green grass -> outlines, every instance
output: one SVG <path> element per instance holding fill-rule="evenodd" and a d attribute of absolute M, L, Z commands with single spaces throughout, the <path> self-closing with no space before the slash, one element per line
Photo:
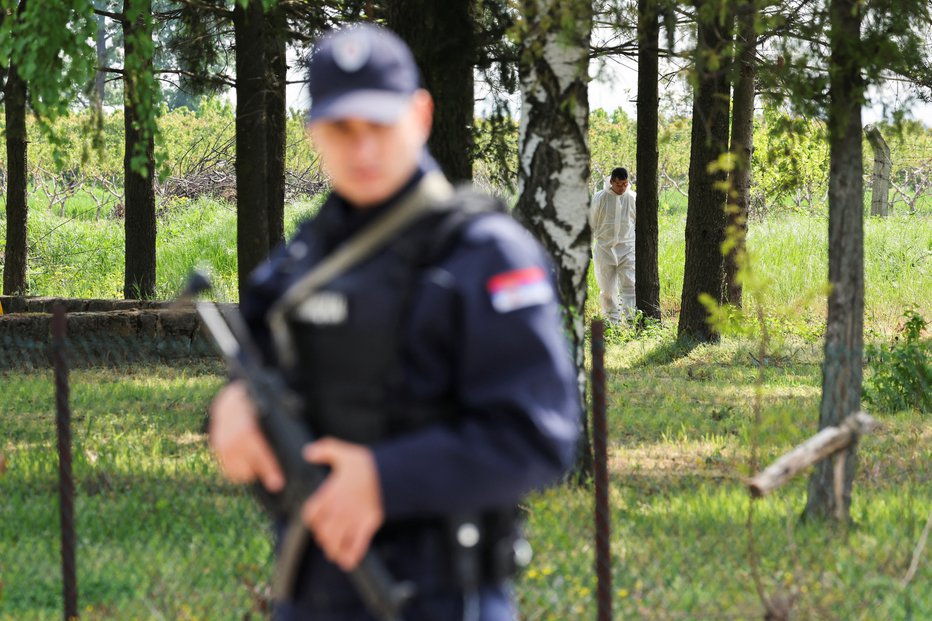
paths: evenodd
<path fill-rule="evenodd" d="M 222 369 L 215 364 L 183 369 L 164 367 L 80 371 L 71 373 L 78 582 L 82 619 L 176 619 L 231 618 L 222 610 L 249 610 L 254 606 L 248 585 L 267 581 L 271 551 L 267 522 L 244 491 L 222 483 L 201 431 L 206 405 L 222 381 Z M 48 376 L 11 374 L 3 376 L 4 400 L 0 406 L 8 471 L 0 481 L 0 572 L 0 619 L 53 619 L 61 617 L 57 455 L 52 384 Z"/>
<path fill-rule="evenodd" d="M 820 376 L 818 344 L 793 337 L 768 357 L 758 384 L 757 345 L 748 339 L 724 338 L 721 344 L 688 348 L 674 342 L 674 327 L 668 325 L 635 338 L 617 333 L 606 351 L 612 517 L 613 601 L 617 619 L 763 619 L 764 611 L 756 592 L 752 566 L 767 597 L 791 597 L 795 619 L 923 619 L 932 616 L 932 570 L 927 553 L 908 589 L 901 585 L 932 503 L 932 431 L 926 414 L 914 412 L 880 415 L 881 429 L 860 443 L 850 528 L 845 533 L 797 521 L 806 500 L 806 475 L 753 505 L 753 540 L 746 526 L 751 503 L 743 485 L 755 444 L 764 464 L 817 431 Z M 269 583 L 271 550 L 266 521 L 247 494 L 222 482 L 201 434 L 206 404 L 222 381 L 222 369 L 213 363 L 179 368 L 143 366 L 124 369 L 75 371 L 71 375 L 78 527 L 78 577 L 83 619 L 229 619 L 257 613 L 261 606 L 255 593 Z M 61 618 L 53 389 L 48 375 L 5 373 L 1 406 L 8 471 L 0 481 L 0 620 Z M 589 490 L 564 485 L 533 495 L 525 505 L 536 559 L 515 585 L 523 619 L 592 619 L 595 615 L 593 498 Z M 758 424 L 752 407 L 759 389 L 762 403 Z M 752 565 L 747 554 L 750 540 L 757 551 Z"/>
<path fill-rule="evenodd" d="M 748 293 L 750 309 L 763 304 L 771 346 L 762 360 L 754 337 L 727 336 L 717 345 L 690 346 L 674 340 L 682 276 L 684 215 L 672 200 L 660 217 L 660 280 L 664 322 L 638 334 L 624 329 L 609 332 L 606 352 L 615 618 L 630 619 L 763 619 L 758 584 L 768 600 L 790 600 L 793 619 L 932 619 L 932 564 L 928 547 L 910 584 L 902 584 L 932 505 L 932 431 L 927 412 L 875 413 L 882 427 L 860 443 L 850 525 L 844 532 L 797 520 L 806 502 L 806 475 L 752 504 L 742 484 L 757 453 L 759 468 L 817 431 L 820 394 L 827 222 L 823 217 L 786 213 L 751 225 L 749 248 L 764 285 Z M 185 367 L 145 366 L 71 373 L 77 501 L 79 594 L 82 619 L 204 619 L 261 618 L 261 593 L 270 579 L 271 546 L 266 521 L 246 492 L 223 483 L 201 433 L 206 405 L 224 377 L 216 363 Z M 1 444 L 8 466 L 0 485 L 0 621 L 61 618 L 54 391 L 48 373 L 5 372 L 0 377 Z M 525 505 L 536 560 L 515 582 L 522 619 L 554 621 L 595 618 L 593 495 L 588 490 L 562 485 L 531 496 Z M 30 284 L 36 294 L 119 298 L 122 287 L 122 222 L 95 218 L 93 200 L 82 207 L 67 206 L 65 219 L 38 206 L 31 214 Z M 866 338 L 890 340 L 907 306 L 932 319 L 932 219 L 924 215 L 865 220 Z M 229 204 L 199 199 L 163 205 L 159 222 L 159 297 L 172 297 L 192 265 L 207 263 L 216 272 L 219 299 L 235 300 L 235 214 Z M 288 208 L 287 232 L 320 204 L 313 201 Z M 597 316 L 595 283 L 591 276 L 586 318 Z"/>
<path fill-rule="evenodd" d="M 909 588 L 901 586 L 932 505 L 932 433 L 927 416 L 918 412 L 880 415 L 881 429 L 861 441 L 851 514 L 854 524 L 845 532 L 834 532 L 821 524 L 798 522 L 806 500 L 807 473 L 753 505 L 752 530 L 746 528 L 752 503 L 741 481 L 751 472 L 752 446 L 757 446 L 762 466 L 817 432 L 821 375 L 818 345 L 791 339 L 782 352 L 770 355 L 759 383 L 755 342 L 725 338 L 720 345 L 688 348 L 675 344 L 672 327 L 638 339 L 613 338 L 606 350 L 612 520 L 613 605 L 617 619 L 763 619 L 765 611 L 756 590 L 752 566 L 768 599 L 790 598 L 794 619 L 918 619 L 932 616 L 931 570 L 927 555 Z M 530 503 L 530 530 L 537 549 L 536 564 L 520 579 L 518 591 L 529 619 L 594 619 L 594 595 L 592 495 L 584 491 L 561 488 L 536 496 Z M 753 404 L 759 389 L 761 398 L 760 422 L 756 424 Z M 749 559 L 750 541 L 756 551 L 753 564 Z"/>
<path fill-rule="evenodd" d="M 827 218 L 797 214 L 784 214 L 764 221 L 750 223 L 747 245 L 755 268 L 767 283 L 764 304 L 772 313 L 796 315 L 801 321 L 825 323 L 825 295 L 828 279 Z M 867 323 L 885 335 L 890 335 L 905 308 L 913 306 L 924 316 L 932 316 L 932 217 L 903 215 L 884 218 L 866 218 L 865 223 L 865 314 Z M 658 261 L 662 309 L 665 315 L 673 317 L 680 309 L 685 251 L 684 230 L 686 217 L 681 213 L 669 213 L 660 216 Z M 589 291 L 596 291 L 593 277 Z"/>
<path fill-rule="evenodd" d="M 28 238 L 29 242 L 27 284 L 30 295 L 91 298 L 123 298 L 123 259 L 125 240 L 123 221 L 105 213 L 98 219 L 96 204 L 83 193 L 68 200 L 63 216 L 58 207 L 51 211 L 33 195 L 30 205 Z M 180 291 L 190 270 L 196 266 L 208 266 L 214 275 L 215 297 L 223 301 L 237 300 L 236 220 L 235 205 L 225 201 L 200 198 L 195 200 L 173 199 L 162 203 L 158 211 L 156 256 L 157 266 L 156 298 L 171 299 Z M 314 213 L 322 201 L 322 195 L 310 200 L 290 204 L 286 211 L 286 235 L 292 235 L 298 222 Z M 5 236 L 6 219 L 0 216 L 0 236 Z"/>
<path fill-rule="evenodd" d="M 28 287 L 31 294 L 52 296 L 122 298 L 124 233 L 122 220 L 97 215 L 96 204 L 84 192 L 68 200 L 63 217 L 57 207 L 52 212 L 33 195 L 30 210 Z M 770 315 L 792 317 L 784 328 L 797 332 L 824 323 L 827 276 L 827 219 L 823 216 L 783 211 L 763 221 L 753 221 L 749 228 L 748 247 L 757 272 L 768 283 L 760 296 Z M 865 314 L 867 322 L 880 337 L 892 334 L 905 307 L 915 307 L 924 317 L 932 316 L 932 218 L 926 208 L 915 214 L 865 219 Z M 237 286 L 235 206 L 223 201 L 204 198 L 167 200 L 159 206 L 156 297 L 169 300 L 180 290 L 192 266 L 204 265 L 213 270 L 217 299 L 228 301 L 238 300 Z M 685 197 L 669 191 L 662 197 L 659 221 L 659 272 L 662 313 L 673 318 L 680 309 L 684 259 Z M 317 211 L 323 196 L 286 207 L 286 236 L 292 235 L 297 223 Z M 597 308 L 596 297 L 590 294 L 589 315 Z M 5 235 L 5 219 L 0 215 L 0 235 Z M 590 274 L 590 292 L 596 291 L 594 279 Z"/>

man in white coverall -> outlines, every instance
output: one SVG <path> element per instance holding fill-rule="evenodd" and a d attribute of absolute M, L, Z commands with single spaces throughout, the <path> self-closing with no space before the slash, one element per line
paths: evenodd
<path fill-rule="evenodd" d="M 593 196 L 589 217 L 594 245 L 595 276 L 600 290 L 600 305 L 604 316 L 610 322 L 620 322 L 622 311 L 627 320 L 635 317 L 636 304 L 635 291 L 635 237 L 636 193 L 629 189 L 628 170 L 619 167 L 612 171 L 608 186 Z M 619 294 L 621 304 L 619 309 Z"/>

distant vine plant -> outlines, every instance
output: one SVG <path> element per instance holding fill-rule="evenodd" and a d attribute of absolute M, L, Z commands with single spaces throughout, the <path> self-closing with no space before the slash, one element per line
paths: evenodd
<path fill-rule="evenodd" d="M 131 169 L 146 177 L 153 172 L 148 169 L 147 143 L 150 137 L 161 147 L 157 120 L 161 111 L 160 100 L 160 90 L 153 69 L 155 46 L 152 35 L 153 29 L 153 18 L 151 10 L 147 10 L 146 3 L 134 2 L 126 2 L 125 7 L 124 43 L 126 52 L 124 60 L 123 73 L 124 92 L 127 104 L 135 109 L 134 122 L 140 138 L 135 143 L 130 162 Z M 156 148 L 154 156 L 156 170 L 164 169 L 165 148 Z"/>
<path fill-rule="evenodd" d="M 36 0 L 0 0 L 0 10 L 4 16 L 0 24 L 0 63 L 5 69 L 13 62 L 20 76 L 26 83 L 30 104 L 42 132 L 52 146 L 57 162 L 62 159 L 66 147 L 51 125 L 55 119 L 68 113 L 73 105 L 90 88 L 97 65 L 96 51 L 88 42 L 94 40 L 97 27 L 93 12 L 93 3 L 82 0 L 58 0 L 51 2 Z"/>
<path fill-rule="evenodd" d="M 720 248 L 724 257 L 733 252 L 737 269 L 735 279 L 743 288 L 744 307 L 723 303 L 706 293 L 700 294 L 700 301 L 708 312 L 707 320 L 711 327 L 722 335 L 756 338 L 757 350 L 756 364 L 757 370 L 749 431 L 748 477 L 753 475 L 760 470 L 760 450 L 763 427 L 763 403 L 767 369 L 770 364 L 772 345 L 764 302 L 767 298 L 771 280 L 753 269 L 753 263 L 745 242 L 745 229 L 733 223 L 726 228 L 725 239 Z M 750 574 L 754 588 L 767 613 L 767 618 L 784 619 L 800 594 L 794 590 L 788 593 L 781 592 L 782 586 L 774 586 L 775 592 L 769 594 L 760 567 L 760 560 L 754 528 L 755 501 L 749 497 L 746 525 L 747 539 L 747 556 Z M 737 165 L 737 158 L 731 153 L 724 153 L 709 167 L 728 173 Z M 728 181 L 724 181 L 721 188 L 730 194 L 734 191 Z M 747 310 L 753 304 L 753 316 Z M 796 585 L 798 581 L 793 579 L 792 584 Z"/>

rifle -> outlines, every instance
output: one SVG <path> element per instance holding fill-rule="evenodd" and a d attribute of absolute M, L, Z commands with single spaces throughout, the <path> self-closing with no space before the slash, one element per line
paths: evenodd
<path fill-rule="evenodd" d="M 268 512 L 275 516 L 286 514 L 288 522 L 278 556 L 272 595 L 277 599 L 291 599 L 302 557 L 310 535 L 300 518 L 300 508 L 326 479 L 329 468 L 305 461 L 301 453 L 303 447 L 315 439 L 301 419 L 302 400 L 289 389 L 280 373 L 263 365 L 243 319 L 234 307 L 221 307 L 214 303 L 196 299 L 199 294 L 211 289 L 211 284 L 207 274 L 194 270 L 179 300 L 192 300 L 205 329 L 222 355 L 232 376 L 243 381 L 256 407 L 259 426 L 275 455 L 285 477 L 285 487 L 280 493 L 270 493 L 259 483 L 254 484 L 254 491 Z M 368 610 L 381 621 L 400 621 L 400 610 L 413 595 L 413 586 L 406 582 L 396 582 L 378 556 L 369 549 L 358 566 L 346 573 Z"/>

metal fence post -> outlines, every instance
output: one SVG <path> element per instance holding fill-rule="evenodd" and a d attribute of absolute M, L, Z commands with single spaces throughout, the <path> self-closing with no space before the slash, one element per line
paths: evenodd
<path fill-rule="evenodd" d="M 610 525 L 609 488 L 607 461 L 607 434 L 604 359 L 604 323 L 600 320 L 594 320 L 591 324 L 592 386 L 592 406 L 595 500 L 596 554 L 597 598 L 597 621 L 612 621 L 612 567 L 610 549 L 611 530 Z"/>
<path fill-rule="evenodd" d="M 72 470 L 71 439 L 69 397 L 68 370 L 65 354 L 66 342 L 66 315 L 62 305 L 56 305 L 53 310 L 52 323 L 52 360 L 54 369 L 56 396 L 56 419 L 59 459 L 59 492 L 61 535 L 61 549 L 64 605 L 64 621 L 71 621 L 78 618 L 75 551 L 74 494 L 74 482 Z"/>

